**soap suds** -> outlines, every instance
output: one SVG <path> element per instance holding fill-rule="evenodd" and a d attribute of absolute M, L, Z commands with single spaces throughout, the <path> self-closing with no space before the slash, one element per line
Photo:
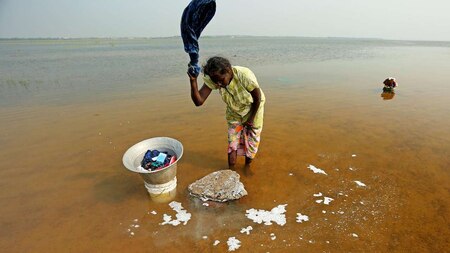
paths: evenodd
<path fill-rule="evenodd" d="M 275 240 L 276 239 L 276 235 L 273 233 L 271 233 L 270 236 L 271 236 L 271 240 Z"/>
<path fill-rule="evenodd" d="M 353 181 L 360 187 L 366 187 L 366 185 L 360 181 Z"/>
<path fill-rule="evenodd" d="M 312 165 L 310 165 L 307 167 L 315 173 L 317 173 L 327 175 L 327 173 L 323 170 Z"/>
<path fill-rule="evenodd" d="M 241 242 L 237 239 L 234 237 L 230 237 L 229 239 L 228 237 L 227 243 L 228 247 L 228 251 L 234 251 L 239 248 L 240 248 L 241 245 L 240 244 Z"/>
<path fill-rule="evenodd" d="M 328 197 L 324 196 L 324 198 L 322 199 L 315 200 L 315 202 L 320 204 L 321 203 L 323 202 L 323 204 L 328 205 L 330 205 L 328 204 L 334 200 L 335 199 Z M 316 195 L 317 194 L 314 194 L 315 197 Z M 322 196 L 321 195 L 317 195 L 318 196 Z"/>
<path fill-rule="evenodd" d="M 272 225 L 272 221 L 282 226 L 286 224 L 286 219 L 285 215 L 286 209 L 284 208 L 288 205 L 286 204 L 282 205 L 278 205 L 276 208 L 275 206 L 271 211 L 262 210 L 258 210 L 253 208 L 248 210 L 246 210 L 246 217 L 252 220 L 256 223 L 260 224 L 263 223 L 266 225 Z"/>
<path fill-rule="evenodd" d="M 302 223 L 304 221 L 308 221 L 309 219 L 310 218 L 306 215 L 300 214 L 302 213 L 297 213 L 297 220 L 295 220 L 299 223 Z"/>
<path fill-rule="evenodd" d="M 252 226 L 247 226 L 246 228 L 242 228 L 240 232 L 241 233 L 247 233 L 245 234 L 249 235 L 251 230 L 253 230 Z"/>
<path fill-rule="evenodd" d="M 183 225 L 186 225 L 187 223 L 191 218 L 191 213 L 189 213 L 185 210 L 183 208 L 180 202 L 172 201 L 169 205 L 176 213 L 176 218 L 178 219 L 172 220 L 172 216 L 165 214 L 163 214 L 163 218 L 164 222 L 159 225 L 164 225 L 169 224 L 175 226 L 179 225 L 179 224 L 183 223 Z"/>
<path fill-rule="evenodd" d="M 330 205 L 328 204 L 335 199 L 328 197 L 324 197 L 324 204 L 326 205 Z"/>

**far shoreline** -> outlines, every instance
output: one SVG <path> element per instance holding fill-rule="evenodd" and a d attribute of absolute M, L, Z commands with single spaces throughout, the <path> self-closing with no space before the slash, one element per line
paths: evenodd
<path fill-rule="evenodd" d="M 389 39 L 382 38 L 360 37 L 335 37 L 331 36 L 323 37 L 295 36 L 270 36 L 248 35 L 206 35 L 201 37 L 201 39 L 222 38 L 227 38 L 231 39 L 238 38 L 244 39 L 242 38 L 273 39 L 285 39 L 289 38 L 296 39 L 308 39 L 339 40 L 370 41 L 402 42 L 419 43 L 450 43 L 450 41 L 440 40 L 411 40 Z M 60 41 L 92 40 L 148 40 L 171 39 L 181 39 L 181 36 L 150 37 L 138 37 L 130 36 L 128 37 L 10 37 L 0 38 L 0 41 L 34 41 L 32 40 L 41 41 L 53 41 L 51 40 Z"/>

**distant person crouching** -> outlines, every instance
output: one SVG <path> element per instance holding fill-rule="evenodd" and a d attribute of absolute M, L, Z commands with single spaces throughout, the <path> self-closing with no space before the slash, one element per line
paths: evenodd
<path fill-rule="evenodd" d="M 398 85 L 395 79 L 395 78 L 390 77 L 386 79 L 383 83 L 384 83 L 383 92 L 394 92 L 394 90 Z"/>

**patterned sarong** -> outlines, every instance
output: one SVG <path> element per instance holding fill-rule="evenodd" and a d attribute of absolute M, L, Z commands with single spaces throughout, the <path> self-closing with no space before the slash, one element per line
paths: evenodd
<path fill-rule="evenodd" d="M 237 151 L 238 156 L 245 156 L 253 159 L 256 155 L 260 141 L 260 136 L 262 131 L 262 127 L 258 128 L 248 128 L 244 127 L 242 123 L 237 121 L 228 122 L 228 153 L 231 153 L 233 151 Z"/>

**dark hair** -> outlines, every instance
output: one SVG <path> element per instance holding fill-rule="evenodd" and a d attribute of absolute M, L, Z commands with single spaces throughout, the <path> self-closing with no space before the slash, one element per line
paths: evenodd
<path fill-rule="evenodd" d="M 213 74 L 219 72 L 220 74 L 224 74 L 227 70 L 231 68 L 231 65 L 228 59 L 219 56 L 216 56 L 209 58 L 202 68 L 205 75 L 208 75 Z"/>

